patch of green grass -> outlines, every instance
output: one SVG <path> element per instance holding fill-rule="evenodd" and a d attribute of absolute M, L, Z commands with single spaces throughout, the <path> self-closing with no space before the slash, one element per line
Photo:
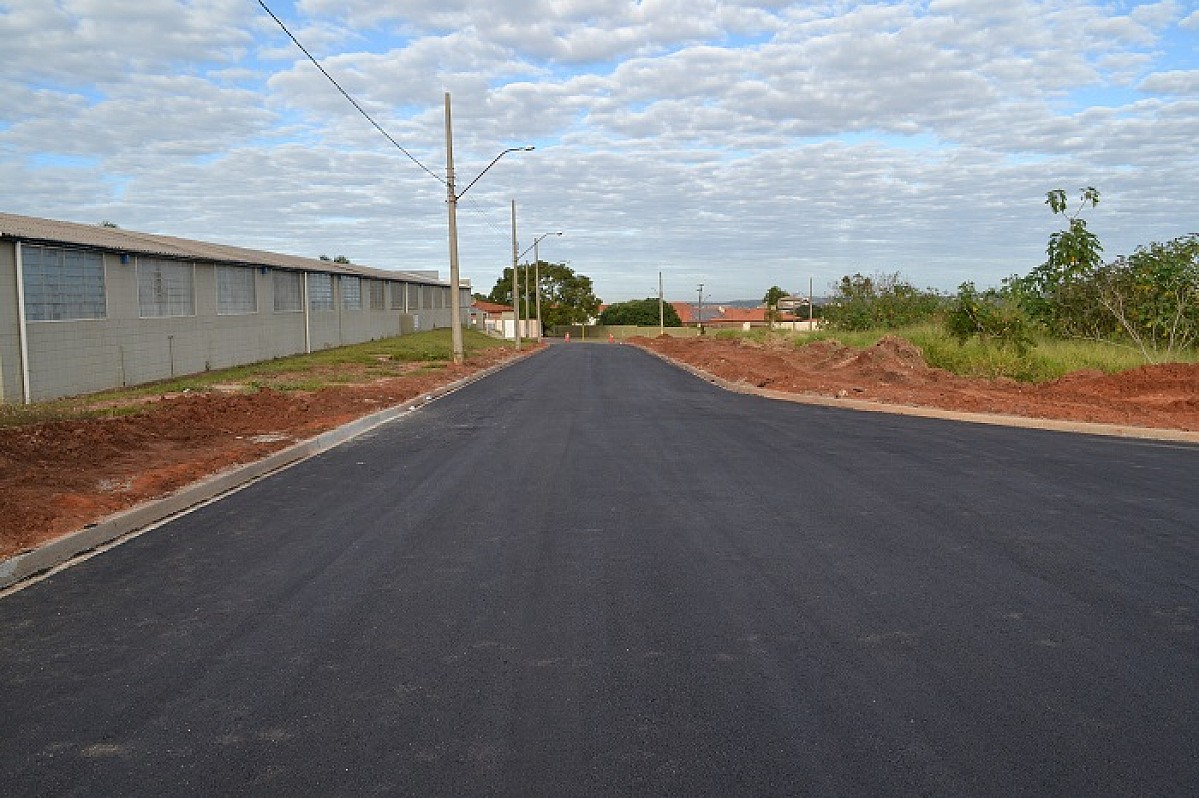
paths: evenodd
<path fill-rule="evenodd" d="M 337 372 L 339 366 L 367 367 L 368 373 L 384 377 L 398 373 L 405 364 L 422 363 L 421 372 L 442 369 L 452 358 L 451 330 L 445 328 L 373 341 L 207 372 L 153 383 L 29 405 L 0 404 L 0 427 L 32 424 L 57 420 L 124 415 L 147 410 L 136 401 L 151 396 L 188 391 L 211 391 L 215 385 L 242 384 L 248 392 L 266 387 L 286 391 L 314 391 L 326 386 L 355 381 L 357 375 Z M 476 352 L 506 346 L 505 342 L 471 330 L 463 330 L 463 345 L 467 358 Z M 113 404 L 101 410 L 94 407 L 99 404 Z"/>
<path fill-rule="evenodd" d="M 1112 343 L 1039 337 L 1027 356 L 1021 358 L 1011 349 L 973 339 L 961 344 L 938 324 L 921 324 L 897 330 L 839 331 L 816 331 L 812 333 L 785 334 L 799 346 L 822 340 L 833 340 L 854 348 L 868 348 L 887 335 L 903 338 L 920 348 L 928 364 L 962 376 L 992 378 L 1004 377 L 1025 382 L 1043 382 L 1059 378 L 1070 372 L 1086 369 L 1114 373 L 1145 365 L 1144 359 L 1133 349 Z M 720 337 L 747 337 L 758 340 L 781 335 L 776 331 L 756 330 L 748 333 L 733 332 Z M 1199 350 L 1187 350 L 1174 358 L 1181 362 L 1199 362 Z"/>

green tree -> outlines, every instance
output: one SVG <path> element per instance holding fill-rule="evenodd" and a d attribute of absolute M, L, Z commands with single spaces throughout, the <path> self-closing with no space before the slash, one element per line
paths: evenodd
<path fill-rule="evenodd" d="M 543 323 L 548 328 L 554 325 L 584 323 L 595 317 L 602 301 L 594 295 L 591 278 L 575 272 L 564 263 L 550 263 L 541 261 L 537 270 L 530 264 L 520 265 L 516 271 L 519 280 L 518 295 L 522 317 L 536 312 L 536 294 L 533 285 L 534 275 L 539 271 Z M 513 306 L 512 267 L 506 267 L 488 296 L 488 301 Z M 526 296 L 526 284 L 531 287 Z"/>
<path fill-rule="evenodd" d="M 1155 242 L 1138 248 L 1131 256 L 1118 258 L 1110 264 L 1101 267 L 1093 273 L 1094 293 L 1099 305 L 1108 312 L 1119 334 L 1131 342 L 1148 362 L 1160 362 L 1171 359 L 1179 350 L 1195 345 L 1199 340 L 1199 234 L 1190 234 L 1163 244 Z"/>
<path fill-rule="evenodd" d="M 839 282 L 833 285 L 833 295 L 822 311 L 822 317 L 826 326 L 832 329 L 849 330 L 863 330 L 879 328 L 895 329 L 931 319 L 938 315 L 942 307 L 942 298 L 934 291 L 921 291 L 896 273 L 865 276 L 859 273 L 843 276 Z"/>
<path fill-rule="evenodd" d="M 1099 203 L 1100 193 L 1093 187 L 1081 188 L 1078 207 L 1070 214 L 1066 191 L 1057 188 L 1048 192 L 1045 202 L 1053 213 L 1066 217 L 1067 227 L 1051 234 L 1046 249 L 1046 261 L 1023 278 L 1020 293 L 1028 313 L 1053 334 L 1073 336 L 1089 334 L 1094 325 L 1094 298 L 1086 287 L 1079 286 L 1102 265 L 1101 254 L 1103 250 L 1098 238 L 1089 231 L 1081 214 L 1088 207 L 1094 208 Z"/>
<path fill-rule="evenodd" d="M 661 317 L 666 327 L 681 327 L 682 323 L 675 308 L 670 303 L 663 303 L 661 316 L 659 312 L 659 301 L 657 297 L 614 304 L 605 309 L 598 319 L 601 325 L 628 325 L 657 327 Z"/>
<path fill-rule="evenodd" d="M 763 302 L 766 308 L 766 319 L 771 325 L 780 320 L 781 316 L 778 307 L 779 301 L 787 296 L 787 292 L 778 286 L 773 284 L 767 291 L 763 298 Z"/>
<path fill-rule="evenodd" d="M 1010 289 L 989 289 L 980 293 L 971 281 L 960 284 L 957 296 L 951 302 L 945 317 L 945 329 L 961 343 L 976 335 L 983 343 L 996 342 L 1002 347 L 1011 346 L 1021 358 L 1026 355 L 1033 345 L 1031 325 L 1022 308 Z"/>

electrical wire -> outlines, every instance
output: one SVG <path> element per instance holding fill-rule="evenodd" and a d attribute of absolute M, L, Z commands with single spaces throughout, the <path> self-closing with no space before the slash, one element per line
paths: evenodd
<path fill-rule="evenodd" d="M 498 237 L 505 240 L 509 234 L 498 226 L 490 214 L 476 201 L 474 197 L 470 197 L 466 200 L 472 208 L 487 224 Z"/>
<path fill-rule="evenodd" d="M 266 4 L 263 0 L 258 0 L 259 4 L 284 32 L 332 84 L 371 125 L 376 129 L 397 149 L 424 171 L 442 183 L 446 183 L 445 179 L 428 168 L 406 149 L 370 116 L 348 92 L 335 80 Z"/>

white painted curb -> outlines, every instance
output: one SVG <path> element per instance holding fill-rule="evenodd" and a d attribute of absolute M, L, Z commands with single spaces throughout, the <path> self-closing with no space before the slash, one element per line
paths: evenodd
<path fill-rule="evenodd" d="M 332 448 L 473 382 L 484 378 L 520 360 L 522 356 L 492 366 L 403 403 L 363 417 L 274 453 L 259 461 L 230 468 L 185 487 L 163 498 L 147 502 L 0 562 L 0 591 L 52 569 L 82 555 L 279 470 Z"/>
<path fill-rule="evenodd" d="M 892 404 L 845 398 L 836 398 L 811 394 L 799 394 L 757 387 L 743 382 L 733 382 L 713 375 L 699 368 L 647 348 L 638 348 L 704 380 L 730 391 L 790 402 L 860 411 L 912 416 L 1011 427 L 1170 442 L 1199 443 L 1199 432 L 1180 430 L 1087 422 L 1080 422 L 997 414 L 945 410 L 932 407 Z"/>

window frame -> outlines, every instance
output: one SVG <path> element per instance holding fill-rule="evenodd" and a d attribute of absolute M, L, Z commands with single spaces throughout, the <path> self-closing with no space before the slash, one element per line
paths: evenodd
<path fill-rule="evenodd" d="M 79 247 L 64 247 L 33 244 L 29 245 L 20 241 L 25 315 L 26 321 L 47 322 L 64 322 L 104 320 L 108 318 L 106 259 L 103 252 Z M 68 273 L 68 259 L 88 268 L 79 270 L 79 277 L 92 277 L 90 286 L 77 279 L 73 280 Z M 84 291 L 64 297 L 63 290 L 82 287 Z M 55 254 L 57 263 L 42 262 L 50 252 Z M 34 258 L 30 259 L 30 253 L 37 253 Z M 93 293 L 89 299 L 88 289 Z M 98 300 L 95 292 L 98 287 Z"/>
<path fill-rule="evenodd" d="M 135 266 L 138 312 L 140 319 L 170 318 L 188 318 L 196 316 L 195 263 L 189 261 L 182 261 L 150 256 L 137 256 Z M 148 286 L 153 296 L 145 295 Z M 176 305 L 180 300 L 186 300 L 185 305 Z M 184 290 L 179 290 L 179 285 L 183 286 Z M 185 279 L 175 281 L 187 275 Z"/>
<path fill-rule="evenodd" d="M 215 281 L 217 316 L 224 316 L 252 315 L 258 313 L 257 278 L 254 268 L 222 264 L 215 264 Z M 223 279 L 235 274 L 240 278 L 248 274 L 249 301 L 251 308 L 246 310 L 245 297 L 240 297 L 241 301 L 230 303 L 229 291 L 222 292 L 222 288 L 231 288 L 235 289 L 243 286 L 223 284 Z M 239 299 L 235 296 L 231 299 Z"/>

